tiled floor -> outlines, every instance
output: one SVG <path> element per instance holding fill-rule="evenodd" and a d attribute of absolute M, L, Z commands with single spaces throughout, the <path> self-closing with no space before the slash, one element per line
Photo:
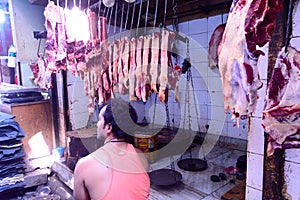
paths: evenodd
<path fill-rule="evenodd" d="M 159 169 L 165 166 L 165 168 L 174 169 L 182 174 L 182 178 L 180 182 L 175 185 L 169 186 L 161 186 L 151 185 L 150 196 L 150 200 L 172 200 L 176 199 L 195 200 L 220 200 L 222 195 L 235 186 L 235 184 L 230 182 L 230 180 L 234 179 L 236 184 L 239 182 L 233 175 L 227 175 L 227 180 L 222 181 L 218 182 L 212 182 L 210 179 L 211 175 L 219 175 L 220 172 L 224 172 L 224 168 L 231 166 L 235 166 L 237 160 L 239 156 L 247 154 L 245 151 L 238 150 L 227 147 L 215 146 L 205 157 L 209 166 L 206 170 L 197 172 L 186 171 L 179 168 L 177 162 L 181 159 L 180 156 L 173 156 L 164 158 L 150 165 L 150 171 Z M 192 157 L 197 158 L 202 157 L 200 145 L 196 145 L 192 150 Z M 191 155 L 189 152 L 185 152 L 181 158 L 187 158 Z M 169 162 L 174 161 L 173 165 L 169 165 L 167 166 L 161 163 L 171 163 Z"/>

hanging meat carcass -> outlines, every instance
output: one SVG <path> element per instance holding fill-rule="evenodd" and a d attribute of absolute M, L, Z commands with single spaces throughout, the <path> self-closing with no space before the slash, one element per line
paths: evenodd
<path fill-rule="evenodd" d="M 44 13 L 45 19 L 46 19 L 45 23 L 45 27 L 47 31 L 47 39 L 45 45 L 45 49 L 47 64 L 47 69 L 55 73 L 62 69 L 65 69 L 66 65 L 66 50 L 65 21 L 65 17 L 64 13 L 63 8 L 60 7 L 55 5 L 51 0 L 46 7 Z"/>
<path fill-rule="evenodd" d="M 131 101 L 136 101 L 137 99 L 135 95 L 135 85 L 136 75 L 135 75 L 137 63 L 136 65 L 136 43 L 137 43 L 135 38 L 132 38 L 130 42 L 130 60 L 129 77 L 129 97 Z"/>
<path fill-rule="evenodd" d="M 292 47 L 288 47 L 286 53 L 284 47 L 278 55 L 272 75 L 268 85 L 266 98 L 265 101 L 265 108 L 263 112 L 263 119 L 262 123 L 266 133 L 268 133 L 269 137 L 268 149 L 267 150 L 268 155 L 272 155 L 275 149 L 298 148 L 300 147 L 300 78 L 300 51 L 298 51 Z"/>
<path fill-rule="evenodd" d="M 150 94 L 150 86 L 149 69 L 149 65 L 151 62 L 150 56 L 151 40 L 151 36 L 147 35 L 148 36 L 144 36 L 143 55 L 142 75 L 141 88 L 141 95 L 143 102 L 146 102 L 148 97 Z"/>
<path fill-rule="evenodd" d="M 122 54 L 123 70 L 124 77 L 123 80 L 123 84 L 126 89 L 127 92 L 129 88 L 129 67 L 130 59 L 129 61 L 130 55 L 130 40 L 126 37 L 122 40 L 124 40 L 124 49 Z"/>
<path fill-rule="evenodd" d="M 34 77 L 34 82 L 39 88 L 46 89 L 50 89 L 52 86 L 52 77 L 54 74 L 52 71 L 48 70 L 47 69 L 47 63 L 45 59 L 42 54 L 39 54 L 39 57 L 37 62 L 30 64 L 30 68 L 33 73 Z"/>
<path fill-rule="evenodd" d="M 264 53 L 256 49 L 256 45 L 263 47 L 271 38 L 271 34 L 275 26 L 274 22 L 278 12 L 282 9 L 282 0 L 240 0 L 238 1 L 234 1 L 232 5 L 219 49 L 219 59 L 218 63 L 219 69 L 221 75 L 225 109 L 226 110 L 230 109 L 232 112 L 233 118 L 238 121 L 251 115 L 255 108 L 257 99 L 257 90 L 263 86 L 259 78 L 257 65 L 258 57 Z"/>
<path fill-rule="evenodd" d="M 144 38 L 145 37 L 141 36 L 137 39 L 136 56 L 136 68 L 135 73 L 136 77 L 135 90 L 136 97 L 140 100 L 142 99 L 141 91 L 142 83 L 143 74 L 142 76 L 143 57 L 143 46 Z"/>
<path fill-rule="evenodd" d="M 158 71 L 159 65 L 160 47 L 160 33 L 158 32 L 154 32 L 152 35 L 151 55 L 150 71 L 151 81 L 150 80 L 151 90 L 152 90 L 157 93 L 158 93 Z"/>
<path fill-rule="evenodd" d="M 218 49 L 221 42 L 222 38 L 225 28 L 226 24 L 222 24 L 218 26 L 217 26 L 212 34 L 212 35 L 209 42 L 208 56 L 209 66 L 212 70 L 213 69 L 217 67 L 218 67 Z"/>
<path fill-rule="evenodd" d="M 161 58 L 160 56 L 161 65 L 159 79 L 159 87 L 158 98 L 163 102 L 167 102 L 168 100 L 168 93 L 169 81 L 168 83 L 169 69 L 173 67 L 168 65 L 170 65 L 169 55 L 168 51 L 172 52 L 171 51 L 172 44 L 175 37 L 175 33 L 164 30 L 162 31 L 161 40 L 162 40 L 161 47 Z"/>

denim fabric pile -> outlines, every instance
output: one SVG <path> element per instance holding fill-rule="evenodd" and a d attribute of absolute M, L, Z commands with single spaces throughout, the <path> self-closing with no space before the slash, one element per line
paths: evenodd
<path fill-rule="evenodd" d="M 23 187 L 22 179 L 25 167 L 24 157 L 26 155 L 22 149 L 21 139 L 25 137 L 25 134 L 23 130 L 19 125 L 14 119 L 14 116 L 4 113 L 0 112 L 0 194 L 5 191 L 18 188 Z"/>

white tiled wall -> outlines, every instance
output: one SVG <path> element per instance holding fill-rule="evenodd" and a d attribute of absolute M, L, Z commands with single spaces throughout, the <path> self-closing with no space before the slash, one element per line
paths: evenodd
<path fill-rule="evenodd" d="M 286 160 L 284 169 L 285 188 L 284 197 L 289 200 L 298 199 L 300 199 L 300 189 L 299 191 L 300 185 L 299 177 L 300 171 L 300 149 L 290 149 L 285 151 L 285 160 Z M 299 52 L 300 50 L 300 0 L 296 0 L 294 5 L 293 16 L 293 30 L 292 34 L 293 38 L 291 41 L 291 45 L 297 49 Z"/>
<path fill-rule="evenodd" d="M 208 45 L 210 37 L 216 26 L 222 23 L 222 17 L 225 24 L 228 15 L 226 13 L 222 16 L 220 15 L 207 18 L 199 19 L 179 24 L 179 33 L 185 36 L 189 36 L 190 42 L 190 55 L 192 67 L 192 76 L 194 89 L 189 88 L 191 98 L 194 91 L 196 101 L 194 101 L 192 97 L 188 102 L 193 109 L 190 110 L 192 125 L 191 124 L 192 129 L 206 132 L 205 124 L 210 124 L 209 132 L 213 134 L 222 134 L 225 136 L 247 140 L 248 121 L 242 122 L 241 128 L 238 128 L 232 123 L 230 114 L 226 115 L 224 111 L 222 88 L 220 76 L 217 69 L 211 70 L 208 66 L 207 53 Z M 187 119 L 188 113 L 188 106 L 185 106 L 186 102 L 185 98 L 187 93 L 186 91 L 186 75 L 182 75 L 180 79 L 180 90 L 179 95 L 180 99 L 179 103 L 175 102 L 174 95 L 171 95 L 168 102 L 170 113 L 170 119 L 171 125 L 182 127 L 183 119 Z M 80 124 L 75 124 L 75 120 L 77 116 L 88 118 L 88 115 L 83 116 L 82 112 L 76 108 L 79 104 L 77 100 L 82 98 L 84 101 L 84 93 L 79 94 L 79 91 L 83 91 L 83 89 L 79 89 L 77 90 L 72 90 L 68 93 L 71 95 L 70 101 L 74 101 L 76 102 L 72 105 L 71 116 L 71 120 L 74 128 L 79 128 L 84 127 L 87 120 L 80 120 Z M 140 108 L 139 122 L 141 122 L 145 115 L 148 121 L 153 122 L 153 105 L 155 96 L 145 105 L 141 102 L 134 103 L 134 106 L 138 109 Z M 180 57 L 179 62 L 180 66 L 186 56 L 186 43 L 180 42 L 176 44 Z M 159 111 L 155 110 L 156 115 L 160 112 L 159 116 L 155 117 L 155 123 L 165 124 L 164 115 L 164 106 L 159 103 L 158 107 Z M 113 33 L 113 28 L 111 25 L 110 29 L 110 33 Z M 76 88 L 84 87 L 78 83 Z M 146 109 L 146 115 L 144 113 L 144 109 Z M 139 103 L 143 106 L 138 106 Z M 82 81 L 78 79 L 75 81 Z"/>

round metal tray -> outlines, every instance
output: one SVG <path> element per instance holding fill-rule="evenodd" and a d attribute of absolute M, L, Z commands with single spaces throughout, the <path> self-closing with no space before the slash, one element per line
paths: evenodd
<path fill-rule="evenodd" d="M 178 164 L 178 167 L 184 170 L 191 171 L 202 171 L 206 169 L 207 169 L 208 166 L 206 161 L 204 160 L 193 158 L 185 158 L 187 159 L 183 159 L 179 161 L 178 160 L 177 166 Z"/>
<path fill-rule="evenodd" d="M 151 184 L 159 186 L 168 186 L 173 185 L 181 181 L 182 177 L 182 174 L 179 172 L 175 170 L 171 169 L 158 169 L 160 170 L 156 170 L 149 173 L 150 180 Z"/>

